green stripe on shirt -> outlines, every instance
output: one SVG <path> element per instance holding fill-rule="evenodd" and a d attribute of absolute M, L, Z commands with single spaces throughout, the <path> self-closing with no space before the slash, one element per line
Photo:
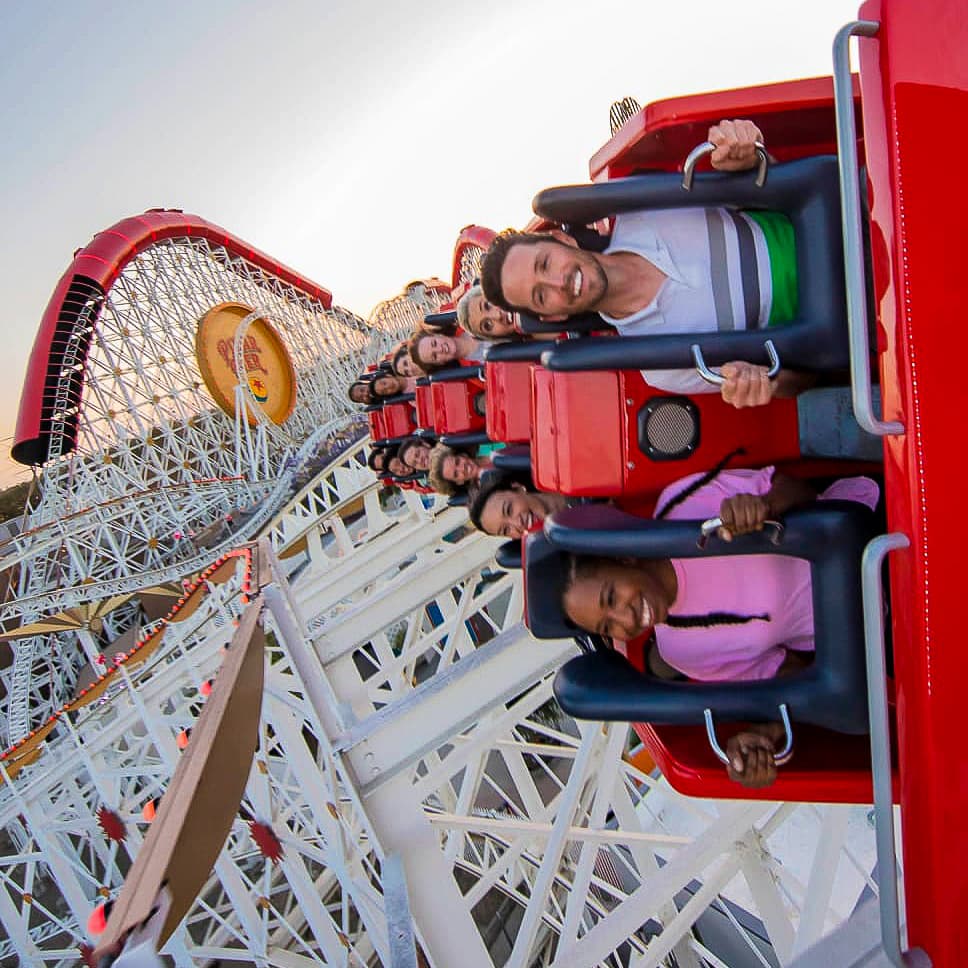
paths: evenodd
<path fill-rule="evenodd" d="M 776 212 L 744 210 L 745 214 L 758 224 L 763 232 L 769 256 L 772 285 L 772 305 L 767 325 L 771 326 L 792 321 L 796 317 L 798 306 L 796 253 L 795 236 L 791 222 L 784 214 Z"/>

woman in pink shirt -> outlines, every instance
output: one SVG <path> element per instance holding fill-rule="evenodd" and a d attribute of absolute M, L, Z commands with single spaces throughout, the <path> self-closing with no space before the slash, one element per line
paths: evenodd
<path fill-rule="evenodd" d="M 565 613 L 575 625 L 595 633 L 631 640 L 654 627 L 657 652 L 666 663 L 691 678 L 704 681 L 765 679 L 799 670 L 813 660 L 813 611 L 809 562 L 782 555 L 751 555 L 747 556 L 676 559 L 613 559 L 582 556 L 573 558 L 562 601 Z M 839 480 L 819 495 L 806 483 L 777 473 L 770 466 L 761 470 L 727 470 L 710 477 L 695 474 L 668 487 L 659 498 L 657 517 L 688 519 L 722 518 L 721 538 L 761 529 L 765 521 L 817 499 L 854 500 L 874 508 L 880 495 L 874 481 L 862 477 Z M 730 778 L 750 786 L 766 785 L 774 779 L 773 746 L 779 735 L 778 723 L 733 736 L 728 745 Z"/>

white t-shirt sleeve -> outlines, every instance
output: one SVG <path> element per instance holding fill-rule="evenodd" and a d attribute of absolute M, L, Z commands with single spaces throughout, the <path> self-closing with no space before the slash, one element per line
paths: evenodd
<path fill-rule="evenodd" d="M 668 370 L 644 370 L 640 371 L 647 383 L 654 388 L 676 393 L 689 394 L 718 393 L 719 387 L 706 381 L 693 369 L 684 369 L 680 370 L 670 369 Z"/>

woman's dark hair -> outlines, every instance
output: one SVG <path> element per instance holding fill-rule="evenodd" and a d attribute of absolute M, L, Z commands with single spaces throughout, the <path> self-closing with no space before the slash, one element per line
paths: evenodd
<path fill-rule="evenodd" d="M 392 458 L 398 456 L 396 446 L 391 446 L 383 448 L 372 448 L 367 459 L 367 465 L 369 469 L 379 474 L 383 474 L 387 472 L 387 468 Z M 381 457 L 383 461 L 382 467 L 376 467 L 376 460 Z"/>
<path fill-rule="evenodd" d="M 397 456 L 404 461 L 404 452 L 408 449 L 413 446 L 427 447 L 432 448 L 435 442 L 433 439 L 427 439 L 415 435 L 411 435 L 400 441 L 397 446 Z"/>
<path fill-rule="evenodd" d="M 393 352 L 392 356 L 389 362 L 390 371 L 397 376 L 404 377 L 399 368 L 400 361 L 403 357 L 407 357 L 411 356 L 408 341 L 402 341 Z"/>
<path fill-rule="evenodd" d="M 735 449 L 727 454 L 712 468 L 668 501 L 661 509 L 657 509 L 653 517 L 657 519 L 665 518 L 671 510 L 678 506 L 693 494 L 713 481 L 725 468 L 732 459 L 745 453 L 745 449 L 741 447 Z"/>
<path fill-rule="evenodd" d="M 376 402 L 376 396 L 372 379 L 366 379 L 362 377 L 352 382 L 347 391 L 347 395 L 351 402 L 364 405 L 368 405 Z M 353 390 L 360 387 L 364 392 L 364 400 L 353 400 Z"/>
<path fill-rule="evenodd" d="M 493 493 L 504 490 L 508 490 L 515 484 L 519 484 L 527 490 L 532 491 L 536 490 L 530 475 L 510 472 L 497 469 L 490 469 L 483 472 L 478 480 L 468 487 L 468 512 L 471 523 L 478 530 L 483 532 L 481 518 L 485 505 Z"/>
<path fill-rule="evenodd" d="M 400 381 L 405 379 L 392 372 L 377 371 L 372 382 L 372 394 L 374 402 L 378 402 L 399 395 L 405 386 L 405 384 L 399 384 L 393 390 L 381 392 L 377 388 L 377 380 L 389 378 Z"/>

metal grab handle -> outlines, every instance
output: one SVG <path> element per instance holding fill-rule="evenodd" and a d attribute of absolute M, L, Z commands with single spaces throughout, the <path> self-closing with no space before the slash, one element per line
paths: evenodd
<path fill-rule="evenodd" d="M 717 371 L 713 370 L 707 366 L 699 344 L 691 344 L 691 350 L 696 368 L 701 377 L 708 382 L 717 386 L 721 386 L 726 383 L 726 379 Z M 777 376 L 781 368 L 781 362 L 775 346 L 771 339 L 767 339 L 764 344 L 770 365 L 766 376 L 771 379 Z"/>
<path fill-rule="evenodd" d="M 892 964 L 901 968 L 906 964 L 900 945 L 899 901 L 897 887 L 897 864 L 895 849 L 891 755 L 886 679 L 883 601 L 881 574 L 883 560 L 891 550 L 910 547 L 910 541 L 905 534 L 891 533 L 874 538 L 866 547 L 862 559 L 862 581 L 870 738 L 874 796 L 875 834 L 879 882 L 879 896 L 882 942 L 885 953 Z"/>
<path fill-rule="evenodd" d="M 687 191 L 691 191 L 694 175 L 694 171 L 697 161 L 716 150 L 717 146 L 711 142 L 707 141 L 696 146 L 688 155 L 683 165 L 683 171 L 682 188 Z M 755 142 L 755 148 L 759 161 L 757 175 L 755 181 L 756 187 L 763 187 L 767 179 L 768 172 L 769 156 L 764 144 L 760 142 Z"/>
<path fill-rule="evenodd" d="M 774 755 L 774 761 L 777 766 L 785 764 L 793 753 L 793 734 L 787 704 L 782 702 L 779 706 L 780 717 L 785 731 L 785 743 L 780 752 Z M 711 708 L 705 708 L 704 714 L 707 736 L 713 752 L 724 765 L 729 765 L 729 758 L 720 745 L 716 736 Z"/>
<path fill-rule="evenodd" d="M 868 323 L 858 160 L 855 138 L 856 131 L 852 82 L 849 59 L 849 40 L 852 35 L 871 37 L 877 33 L 880 24 L 874 21 L 855 21 L 844 26 L 836 35 L 833 47 L 833 70 L 839 176 L 842 212 L 842 230 L 844 251 L 851 382 L 853 407 L 858 424 L 870 433 L 882 436 L 904 433 L 904 425 L 897 421 L 883 421 L 874 414 L 873 404 Z"/>
<path fill-rule="evenodd" d="M 719 528 L 723 527 L 722 517 L 714 517 L 703 522 L 700 528 L 700 535 L 697 541 L 697 547 L 701 549 L 705 548 L 710 537 L 717 532 Z M 772 544 L 779 545 L 781 541 L 784 527 L 780 521 L 770 519 L 763 522 L 764 529 L 769 528 L 771 532 L 768 537 Z"/>

